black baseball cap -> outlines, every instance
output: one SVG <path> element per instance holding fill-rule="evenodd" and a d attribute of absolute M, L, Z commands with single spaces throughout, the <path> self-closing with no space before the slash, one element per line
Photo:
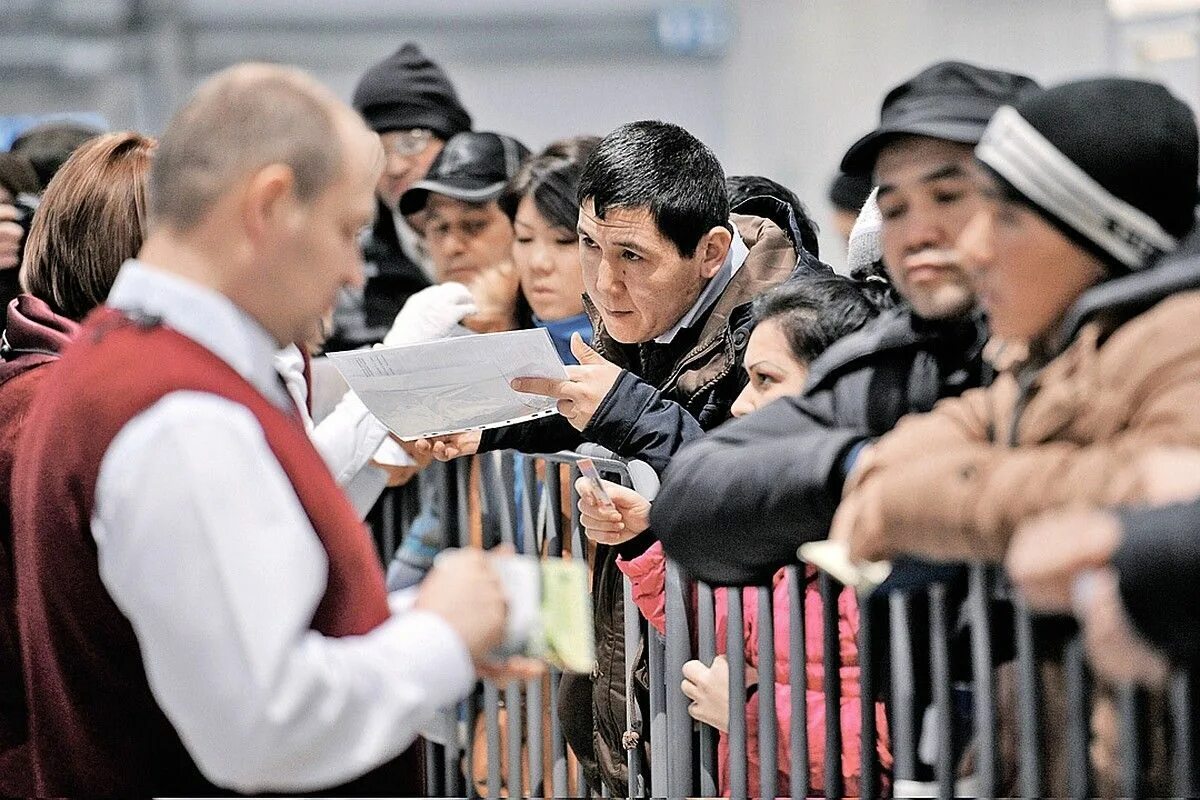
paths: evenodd
<path fill-rule="evenodd" d="M 882 104 L 879 126 L 853 144 L 842 159 L 841 171 L 851 174 L 866 175 L 872 172 L 880 150 L 893 138 L 903 135 L 917 135 L 966 144 L 977 144 L 993 114 L 1001 106 L 1013 104 L 1039 91 L 1038 84 L 1026 76 L 977 66 L 962 62 L 948 61 L 934 64 L 888 92 Z"/>
<path fill-rule="evenodd" d="M 440 194 L 454 199 L 472 203 L 484 203 L 498 197 L 530 152 L 521 142 L 509 136 L 492 132 L 463 132 L 454 136 L 448 141 L 431 166 L 425 178 L 415 184 L 400 197 L 399 209 L 402 214 L 409 215 L 424 210 L 430 193 Z"/>

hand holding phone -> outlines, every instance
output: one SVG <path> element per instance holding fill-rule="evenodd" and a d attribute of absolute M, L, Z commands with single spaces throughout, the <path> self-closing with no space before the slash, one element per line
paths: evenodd
<path fill-rule="evenodd" d="M 604 488 L 600 475 L 592 459 L 588 458 L 581 458 L 578 463 L 581 474 L 587 482 L 589 488 L 597 501 L 602 505 L 609 508 L 615 508 L 615 504 Z"/>

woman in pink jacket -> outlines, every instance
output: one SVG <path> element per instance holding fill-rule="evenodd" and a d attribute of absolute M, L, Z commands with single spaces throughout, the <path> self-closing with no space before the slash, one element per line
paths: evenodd
<path fill-rule="evenodd" d="M 834 341 L 858 329 L 876 313 L 872 304 L 852 282 L 838 276 L 797 278 L 770 291 L 756 300 L 753 312 L 756 325 L 747 345 L 743 364 L 750 380 L 732 408 L 733 416 L 743 416 L 786 394 L 800 393 L 807 376 L 808 364 Z M 710 665 L 690 660 L 683 669 L 683 691 L 692 701 L 689 711 L 693 717 L 720 730 L 719 782 L 722 793 L 729 794 L 728 700 L 728 670 L 724 652 L 727 639 L 727 589 L 715 592 L 718 658 Z M 843 590 L 838 597 L 841 696 L 842 774 L 848 796 L 859 792 L 861 715 L 857 650 L 858 606 L 852 590 Z M 823 605 L 812 568 L 805 570 L 806 700 L 810 790 L 823 791 L 826 707 L 823 686 Z M 590 537 L 607 545 L 640 534 L 648 528 L 649 502 L 631 490 L 606 482 L 605 486 L 614 506 L 602 506 L 585 480 L 579 482 L 581 521 Z M 791 691 L 787 643 L 790 639 L 788 588 L 784 569 L 773 575 L 776 715 L 778 722 L 778 792 L 788 794 L 790 778 Z M 631 579 L 634 601 L 648 621 L 665 633 L 665 555 L 657 542 L 633 560 L 618 559 L 618 567 Z M 745 654 L 748 684 L 760 684 L 758 649 L 759 622 L 754 591 L 743 589 Z M 759 793 L 758 698 L 751 695 L 746 706 L 749 790 L 752 797 Z M 876 704 L 877 752 L 885 769 L 891 764 L 882 705 Z"/>

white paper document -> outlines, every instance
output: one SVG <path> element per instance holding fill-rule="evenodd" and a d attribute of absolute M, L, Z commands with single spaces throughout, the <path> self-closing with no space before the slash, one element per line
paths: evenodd
<path fill-rule="evenodd" d="M 412 345 L 328 354 L 330 360 L 370 411 L 398 438 L 409 440 L 505 426 L 557 413 L 554 398 L 518 393 L 508 385 L 516 377 L 567 378 L 566 370 L 547 332 L 543 328 L 510 332 L 465 336 Z"/>

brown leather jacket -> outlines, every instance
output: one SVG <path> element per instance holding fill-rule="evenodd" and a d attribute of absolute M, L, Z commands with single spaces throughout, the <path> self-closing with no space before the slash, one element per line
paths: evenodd
<path fill-rule="evenodd" d="M 605 357 L 628 370 L 601 406 L 584 436 L 627 456 L 655 462 L 668 458 L 676 447 L 727 420 L 733 402 L 746 383 L 741 363 L 750 330 L 749 305 L 754 297 L 797 272 L 797 254 L 789 238 L 770 220 L 736 214 L 731 217 L 749 250 L 747 259 L 701 324 L 680 333 L 670 345 L 623 345 L 608 336 L 593 306 L 587 304 L 595 326 L 594 344 Z M 632 729 L 627 729 L 623 625 L 623 577 L 616 565 L 617 548 L 598 547 L 593 570 L 593 592 L 597 645 L 597 667 L 591 676 L 566 676 L 560 692 L 559 710 L 564 730 L 593 787 L 604 781 L 616 796 L 627 795 L 626 744 L 639 743 L 643 748 L 643 774 L 648 775 L 648 750 L 643 739 L 649 731 L 641 724 L 647 700 L 645 663 L 640 652 L 636 677 L 639 702 Z M 639 551 L 647 546 L 645 540 L 631 545 Z M 665 409 L 660 400 L 674 401 Z"/>

